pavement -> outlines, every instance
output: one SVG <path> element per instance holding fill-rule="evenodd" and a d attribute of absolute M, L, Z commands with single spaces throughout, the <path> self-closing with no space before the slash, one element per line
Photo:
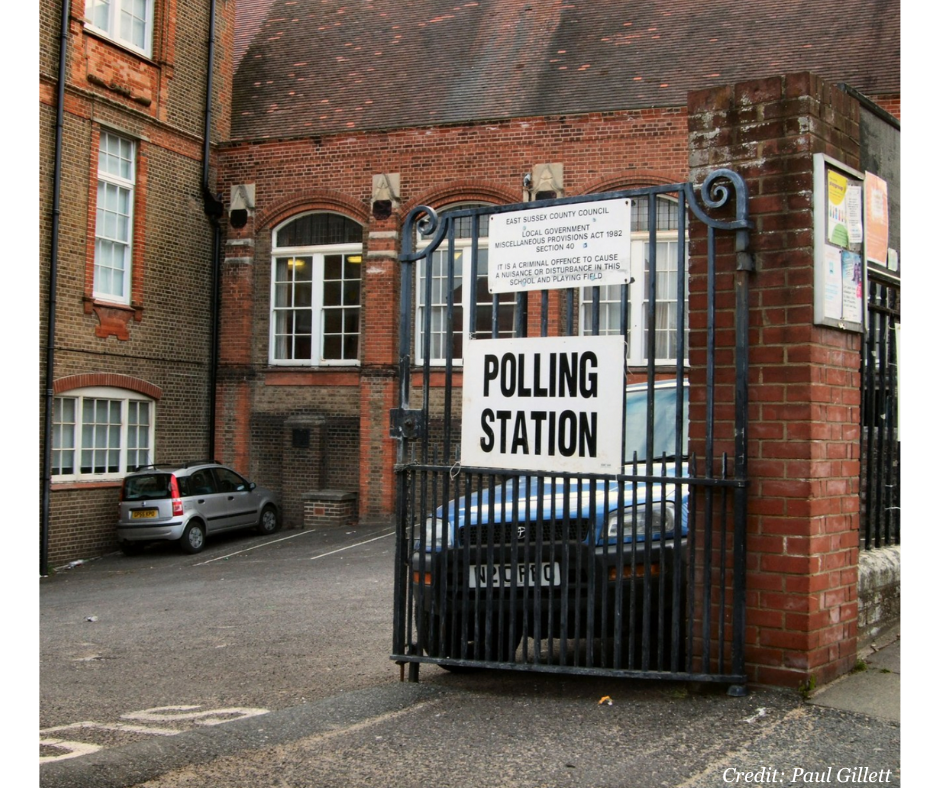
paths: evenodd
<path fill-rule="evenodd" d="M 886 632 L 859 652 L 856 670 L 812 693 L 807 702 L 813 705 L 861 714 L 901 724 L 901 671 L 900 626 Z"/>

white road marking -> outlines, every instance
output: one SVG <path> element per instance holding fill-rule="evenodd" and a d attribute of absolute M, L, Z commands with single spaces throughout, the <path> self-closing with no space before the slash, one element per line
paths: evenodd
<path fill-rule="evenodd" d="M 326 553 L 311 557 L 310 560 L 317 560 L 321 558 L 327 557 L 346 550 L 376 541 L 394 534 L 394 529 L 392 531 L 367 540 L 349 545 Z"/>
<path fill-rule="evenodd" d="M 40 738 L 40 745 L 43 746 L 66 750 L 66 752 L 60 755 L 40 756 L 39 761 L 40 764 L 53 761 L 57 761 L 81 756 L 95 752 L 102 749 L 100 746 L 86 743 L 69 741 L 52 738 Z"/>
<path fill-rule="evenodd" d="M 210 726 L 239 719 L 266 714 L 269 710 L 260 708 L 238 707 L 214 709 L 200 712 L 191 710 L 201 708 L 197 706 L 164 706 L 122 715 L 122 719 L 128 719 L 146 722 L 157 722 L 183 720 L 192 721 L 197 725 Z M 219 715 L 229 715 L 224 719 Z"/>
<path fill-rule="evenodd" d="M 228 558 L 273 544 L 282 541 L 306 534 L 316 532 L 312 530 L 310 531 L 302 531 L 297 534 L 292 535 L 241 550 L 222 556 L 216 557 L 197 564 L 194 566 L 200 566 Z M 393 535 L 395 531 L 394 529 L 389 532 L 373 538 L 352 544 L 327 553 L 311 557 L 310 561 L 325 557 L 362 545 Z"/>
<path fill-rule="evenodd" d="M 162 728 L 158 728 L 150 726 L 138 726 L 121 723 L 103 723 L 92 721 L 85 721 L 43 729 L 39 733 L 50 733 L 73 729 L 87 729 L 110 730 L 123 732 L 138 733 L 166 736 L 171 736 L 180 733 L 178 729 Z"/>
<path fill-rule="evenodd" d="M 105 723 L 93 721 L 84 721 L 40 729 L 40 746 L 66 751 L 57 755 L 40 755 L 40 764 L 82 756 L 104 749 L 101 745 L 73 741 L 46 735 L 71 730 L 98 730 L 164 736 L 172 736 L 182 733 L 184 729 L 160 727 L 153 725 L 137 725 L 120 722 Z M 240 719 L 266 714 L 269 710 L 260 708 L 242 707 L 221 708 L 198 711 L 202 706 L 185 705 L 156 707 L 121 715 L 121 719 L 132 720 L 146 723 L 179 721 L 202 726 L 214 726 Z"/>
<path fill-rule="evenodd" d="M 206 565 L 215 561 L 221 560 L 267 546 L 281 541 L 285 541 L 306 534 L 314 533 L 316 531 L 301 531 L 296 534 L 287 536 L 247 548 L 222 556 L 216 557 L 200 563 L 196 564 L 196 566 Z"/>

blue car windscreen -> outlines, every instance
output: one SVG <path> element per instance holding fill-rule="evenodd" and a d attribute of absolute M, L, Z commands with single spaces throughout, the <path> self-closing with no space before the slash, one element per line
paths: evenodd
<path fill-rule="evenodd" d="M 677 452 L 676 407 L 676 387 L 653 389 L 653 433 L 652 458 L 675 457 Z M 625 462 L 632 462 L 635 451 L 639 461 L 645 461 L 647 457 L 647 389 L 643 388 L 627 392 L 625 428 Z M 689 393 L 688 386 L 683 386 L 683 421 L 682 438 L 679 450 L 682 457 L 688 454 L 688 403 Z"/>

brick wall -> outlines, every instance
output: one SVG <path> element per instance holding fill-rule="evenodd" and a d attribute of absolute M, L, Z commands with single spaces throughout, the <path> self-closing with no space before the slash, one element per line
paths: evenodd
<path fill-rule="evenodd" d="M 690 94 L 690 158 L 693 182 L 720 163 L 742 174 L 749 187 L 756 271 L 750 277 L 750 403 L 746 660 L 749 675 L 756 682 L 796 686 L 813 678 L 823 682 L 849 670 L 855 661 L 857 601 L 860 347 L 859 335 L 813 324 L 813 227 L 812 192 L 813 152 L 823 152 L 852 167 L 858 164 L 858 105 L 853 99 L 814 76 L 804 73 L 742 83 L 734 86 Z M 730 387 L 733 358 L 734 254 L 727 246 L 719 258 L 717 323 L 719 403 L 734 403 Z M 704 323 L 703 238 L 693 235 L 690 291 L 693 385 L 701 363 L 701 330 Z M 692 407 L 692 448 L 701 448 L 701 405 Z M 728 419 L 732 412 L 726 404 L 717 409 L 719 419 Z"/>
<path fill-rule="evenodd" d="M 684 107 L 562 117 L 530 118 L 489 124 L 350 134 L 253 143 L 230 142 L 221 152 L 225 194 L 233 184 L 255 183 L 256 210 L 243 230 L 227 229 L 227 253 L 241 262 L 226 266 L 224 282 L 223 333 L 224 354 L 220 402 L 225 402 L 222 453 L 230 451 L 251 424 L 250 414 L 265 414 L 265 420 L 289 419 L 295 413 L 317 413 L 332 423 L 350 425 L 341 441 L 358 447 L 359 457 L 351 464 L 335 439 L 326 450 L 331 486 L 357 492 L 362 520 L 386 520 L 394 510 L 394 461 L 397 445 L 389 437 L 389 410 L 397 405 L 398 317 L 400 222 L 414 204 L 444 205 L 468 199 L 503 204 L 522 200 L 522 175 L 540 162 L 563 161 L 566 195 L 684 180 L 687 166 L 687 133 Z M 328 210 L 344 214 L 364 225 L 365 266 L 363 284 L 360 368 L 343 371 L 268 367 L 272 227 L 308 210 Z M 379 173 L 401 174 L 401 209 L 384 221 L 370 217 L 372 176 Z M 305 474 L 282 465 L 281 490 L 295 496 Z M 248 464 L 254 468 L 257 456 L 272 454 L 259 433 L 252 432 Z M 550 327 L 556 331 L 563 319 L 561 299 L 554 293 L 549 312 Z M 236 417 L 231 389 L 238 384 L 251 394 Z M 540 307 L 534 302 L 530 311 L 531 331 L 537 333 Z"/>
<path fill-rule="evenodd" d="M 535 163 L 563 162 L 565 196 L 687 180 L 689 168 L 687 109 L 677 107 L 553 117 L 536 117 L 482 124 L 314 136 L 304 139 L 228 143 L 221 152 L 224 193 L 233 184 L 255 183 L 256 209 L 245 229 L 226 231 L 244 265 L 226 272 L 224 345 L 238 351 L 237 375 L 252 381 L 248 412 L 266 411 L 273 406 L 266 390 L 274 384 L 290 389 L 286 414 L 312 408 L 324 415 L 349 414 L 350 403 L 358 399 L 359 430 L 360 462 L 340 486 L 360 493 L 360 512 L 365 520 L 388 517 L 393 508 L 392 471 L 395 445 L 388 437 L 388 410 L 396 399 L 397 309 L 400 272 L 395 262 L 400 244 L 400 220 L 416 204 L 439 206 L 469 199 L 501 204 L 522 200 L 521 178 Z M 359 386 L 359 396 L 344 399 L 338 412 L 316 388 L 336 386 L 334 374 L 268 367 L 271 230 L 297 213 L 323 209 L 343 214 L 363 224 L 367 264 L 363 282 L 361 369 L 353 384 L 345 373 L 342 384 Z M 401 207 L 389 220 L 376 220 L 369 215 L 373 174 L 399 173 L 401 181 Z M 565 330 L 562 300 L 553 293 L 549 309 L 550 330 Z M 243 418 L 226 424 L 228 446 L 249 421 Z M 534 298 L 530 308 L 530 331 L 537 332 L 541 301 Z M 883 97 L 889 106 L 895 97 Z"/>
<path fill-rule="evenodd" d="M 57 381 L 75 375 L 121 375 L 139 380 L 163 392 L 156 405 L 155 455 L 160 462 L 208 455 L 208 436 L 212 237 L 202 200 L 202 147 L 207 59 L 208 4 L 188 4 L 170 0 L 157 4 L 153 57 L 144 59 L 83 27 L 84 3 L 71 3 L 64 116 L 54 372 Z M 137 177 L 135 186 L 131 307 L 117 307 L 95 301 L 92 295 L 98 143 L 103 128 L 134 139 L 137 145 Z M 113 482 L 54 483 L 49 514 L 49 566 L 117 549 L 114 534 L 118 490 Z M 46 331 L 48 315 L 60 5 L 56 0 L 42 0 L 40 7 L 40 359 L 40 409 L 44 403 Z M 219 7 L 214 139 L 227 135 L 231 66 L 223 48 L 233 35 L 234 3 L 220 3 Z"/>

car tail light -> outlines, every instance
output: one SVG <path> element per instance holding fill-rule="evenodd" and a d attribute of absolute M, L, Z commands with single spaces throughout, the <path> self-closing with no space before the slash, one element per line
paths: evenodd
<path fill-rule="evenodd" d="M 171 475 L 170 486 L 170 490 L 173 516 L 181 516 L 183 513 L 183 504 L 180 495 L 178 483 L 177 479 L 175 475 Z"/>

